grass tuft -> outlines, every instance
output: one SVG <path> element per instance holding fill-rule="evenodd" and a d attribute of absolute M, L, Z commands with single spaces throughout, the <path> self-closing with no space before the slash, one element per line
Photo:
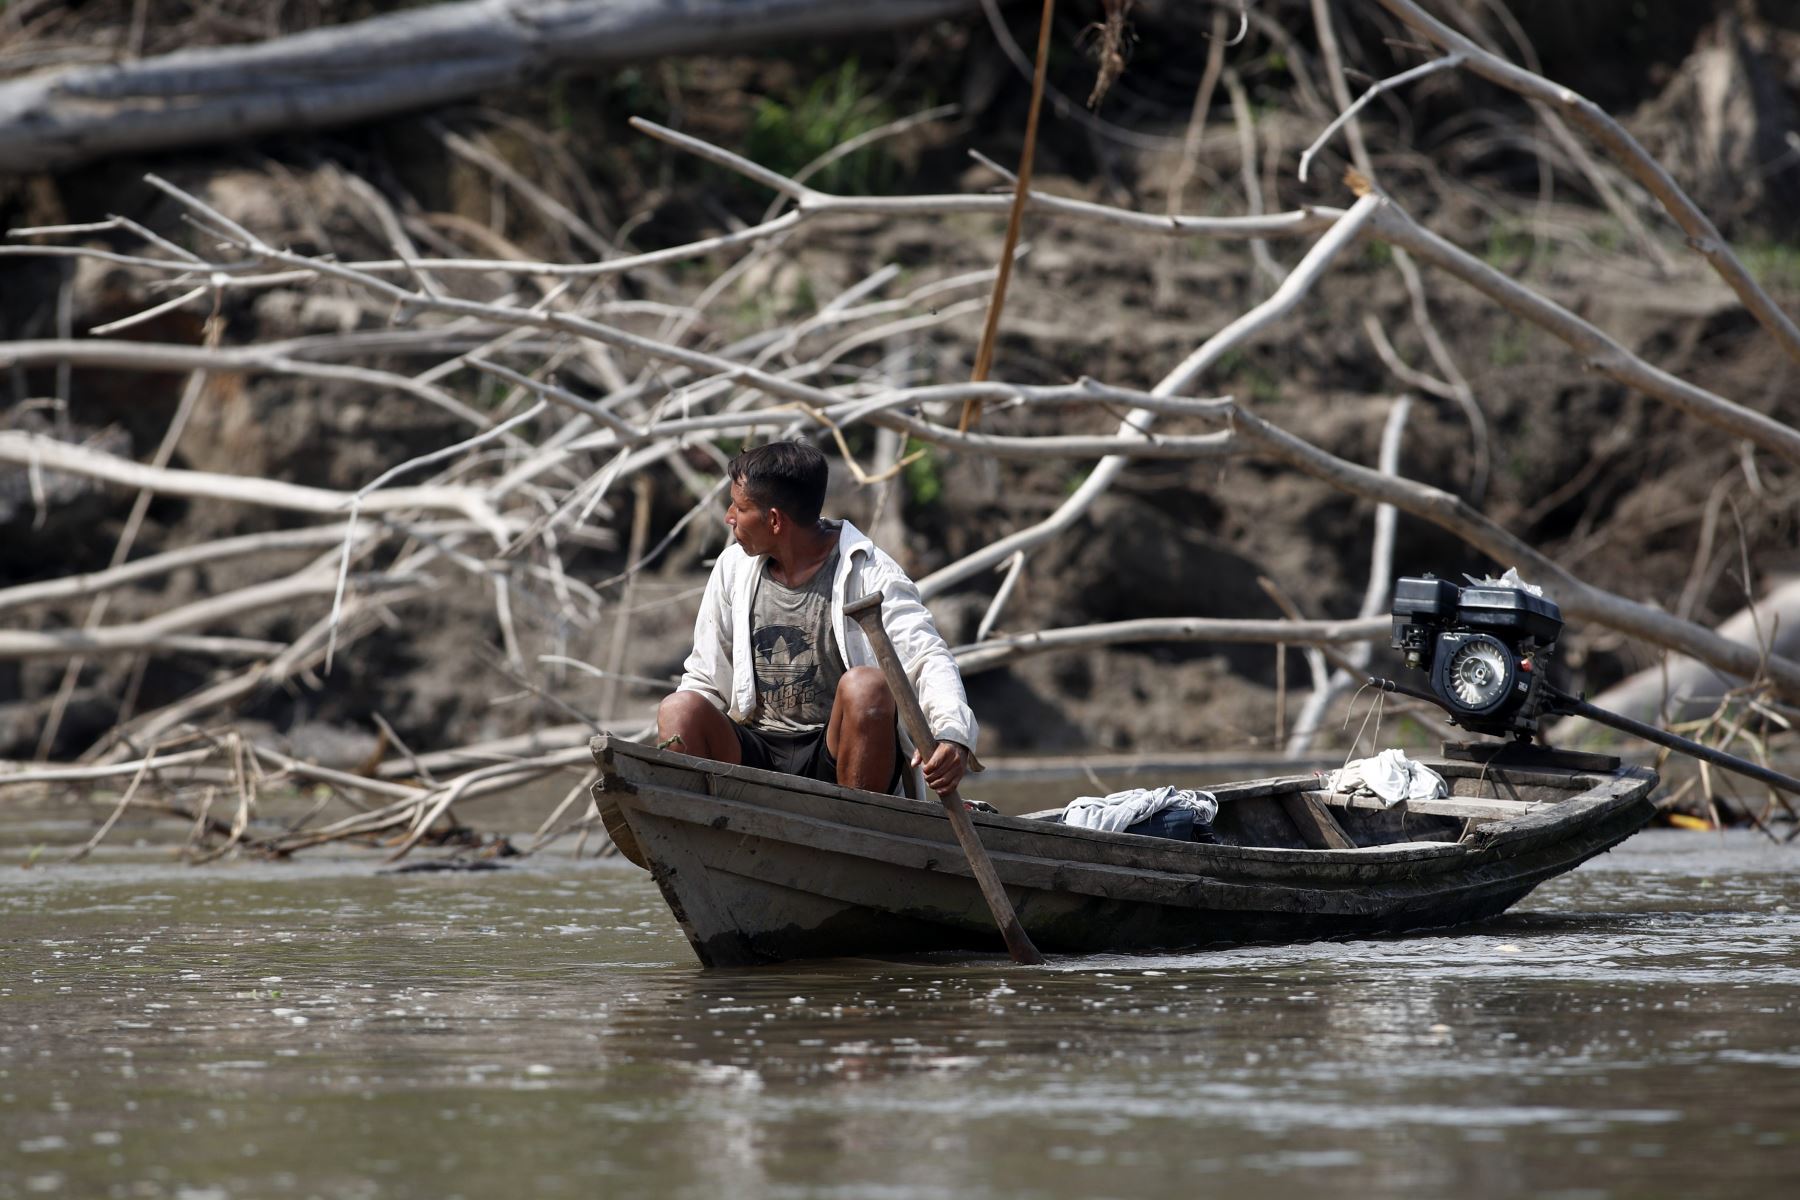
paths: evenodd
<path fill-rule="evenodd" d="M 765 97 L 758 101 L 747 141 L 747 154 L 757 162 L 790 177 L 841 143 L 889 123 L 894 118 L 887 105 L 869 92 L 854 57 L 822 77 L 789 103 Z M 856 151 L 822 169 L 808 181 L 824 190 L 850 194 L 868 194 L 890 184 L 895 172 L 895 161 L 876 145 Z"/>

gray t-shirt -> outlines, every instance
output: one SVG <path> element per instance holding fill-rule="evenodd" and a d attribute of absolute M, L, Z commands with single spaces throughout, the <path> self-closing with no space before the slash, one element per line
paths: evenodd
<path fill-rule="evenodd" d="M 815 732 L 827 725 L 836 690 L 845 668 L 831 623 L 831 595 L 840 552 L 835 551 L 804 586 L 791 589 L 773 579 L 765 562 L 756 585 L 751 614 L 753 662 L 759 706 L 751 727 L 781 733 Z"/>

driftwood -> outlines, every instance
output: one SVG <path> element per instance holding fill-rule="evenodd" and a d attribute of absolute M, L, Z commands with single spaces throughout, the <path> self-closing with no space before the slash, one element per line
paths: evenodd
<path fill-rule="evenodd" d="M 898 288 L 892 263 L 820 301 L 809 315 L 721 346 L 705 337 L 703 314 L 730 283 L 827 219 L 934 222 L 971 214 L 1004 219 L 1013 199 L 1000 194 L 834 195 L 686 134 L 638 121 L 641 132 L 768 187 L 776 199 L 760 221 L 689 243 L 589 262 L 533 261 L 494 236 L 473 239 L 482 257 L 464 256 L 360 181 L 345 184 L 393 244 L 390 257 L 358 259 L 294 252 L 277 232 L 246 227 L 201 196 L 151 177 L 201 234 L 185 246 L 119 218 L 99 225 L 17 231 L 0 256 L 90 257 L 141 281 L 140 310 L 109 327 L 242 293 L 333 291 L 390 326 L 258 345 L 183 345 L 64 335 L 0 345 L 0 369 L 52 366 L 305 381 L 409 397 L 453 418 L 458 430 L 437 450 L 391 461 L 352 491 L 138 461 L 50 433 L 0 430 L 0 456 L 27 505 L 56 506 L 87 485 L 278 512 L 301 527 L 174 549 L 91 573 L 0 588 L 0 660 L 71 660 L 107 652 L 205 657 L 218 669 L 189 694 L 146 713 L 122 706 L 118 727 L 74 765 L 49 765 L 0 775 L 6 789 L 113 781 L 128 789 L 117 805 L 172 804 L 195 826 L 196 855 L 232 848 L 279 854 L 342 840 L 387 838 L 396 857 L 451 826 L 465 801 L 558 771 L 582 779 L 588 716 L 558 699 L 562 672 L 584 669 L 605 679 L 608 721 L 647 734 L 648 700 L 670 683 L 625 672 L 635 581 L 717 503 L 723 438 L 805 436 L 834 444 L 857 484 L 888 489 L 910 441 L 978 460 L 1065 460 L 1093 467 L 1060 503 L 920 580 L 927 599 L 978 588 L 987 606 L 975 641 L 955 651 L 966 673 L 1002 668 L 1030 655 L 1154 642 L 1252 643 L 1319 649 L 1316 686 L 1289 745 L 1301 753 L 1391 624 L 1384 615 L 1394 519 L 1406 512 L 1548 588 L 1571 620 L 1606 628 L 1730 677 L 1769 711 L 1800 701 L 1800 661 L 1790 641 L 1691 621 L 1686 603 L 1645 604 L 1544 553 L 1483 510 L 1486 420 L 1467 378 L 1432 325 L 1429 289 L 1446 274 L 1570 346 L 1585 366 L 1691 418 L 1696 436 L 1743 441 L 1745 467 L 1800 464 L 1800 435 L 1789 424 L 1666 372 L 1599 327 L 1423 226 L 1372 172 L 1325 0 L 1312 5 L 1340 117 L 1322 117 L 1319 147 L 1342 134 L 1359 166 L 1348 205 L 1226 217 L 1147 212 L 1022 190 L 1025 222 L 1067 222 L 1141 234 L 1154 254 L 1166 239 L 1288 244 L 1292 251 L 1265 300 L 1207 332 L 1146 391 L 1092 378 L 1050 385 L 917 378 L 868 362 L 870 352 L 973 317 L 998 273 L 992 265 Z M 1368 584 L 1356 617 L 1251 621 L 1213 615 L 1011 631 L 1003 623 L 1028 564 L 1144 459 L 1209 465 L 1248 458 L 1307 475 L 1356 500 L 1374 517 Z M 523 695 L 561 709 L 539 738 L 454 749 L 428 744 L 352 768 L 307 763 L 231 732 L 233 714 L 272 688 L 306 688 L 358 643 L 446 586 L 473 592 L 490 605 L 493 671 Z M 1281 334 L 1352 251 L 1378 242 L 1391 250 L 1430 364 L 1411 366 L 1373 315 L 1365 331 L 1398 387 L 1448 400 L 1467 422 L 1475 463 L 1460 488 L 1430 487 L 1400 471 L 1410 400 L 1380 397 L 1389 416 L 1375 468 L 1330 453 L 1242 397 L 1204 396 L 1223 356 Z M 306 64 L 313 45 L 348 32 L 323 31 L 264 51 L 160 59 L 58 85 L 50 78 L 0 85 L 0 168 L 7 150 L 6 110 L 28 84 L 57 104 L 63 88 L 103 112 L 138 91 L 206 87 L 225 106 L 246 62 Z M 213 562 L 259 572 L 258 582 L 110 624 L 99 617 L 58 627 L 42 615 Z M 1623 154 L 1606 125 L 1541 79 L 1423 24 L 1414 5 L 1382 2 L 1449 52 L 1432 70 L 1475 69 L 1551 106 L 1588 114 L 1568 126 Z M 486 20 L 575 20 L 583 13 L 653 25 L 654 4 L 557 4 L 443 5 L 381 19 L 442 22 L 451 48 Z M 273 835 L 254 825 L 260 795 L 288 780 L 323 785 L 352 812 Z M 572 579 L 563 555 L 570 542 L 617 546 L 619 521 L 632 526 L 624 572 L 611 580 Z M 607 627 L 611 649 L 591 668 L 522 628 Z M 443 55 L 443 76 L 516 68 L 530 39 L 501 39 L 477 55 Z M 645 481 L 669 473 L 693 505 L 659 537 L 650 527 Z M 844 20 L 842 2 L 757 0 L 750 8 L 790 23 Z M 539 843 L 590 826 L 571 787 L 539 830 Z M 1087 420 L 1098 408 L 1111 431 L 1082 433 L 1005 423 L 1013 412 Z M 274 643 L 246 623 L 274 606 L 303 616 L 299 635 Z M 718 37 L 727 3 L 696 0 L 682 37 Z M 704 259 L 712 268 L 689 295 L 666 290 L 663 269 Z M 894 22 L 958 6 L 923 1 L 879 7 Z M 880 431 L 873 460 L 851 452 L 858 425 Z M 580 219 L 539 193 L 543 218 L 573 228 Z M 529 53 L 599 53 L 574 35 Z M 1729 280 L 1735 258 L 1703 237 L 1701 248 Z M 1784 327 L 1747 291 L 1743 300 L 1781 341 Z M 648 280 L 644 300 L 611 291 L 618 279 Z M 501 177 L 501 165 L 469 142 L 460 153 Z M 979 429 L 956 419 L 973 405 L 990 414 Z M 430 99 L 399 82 L 370 92 Z"/>
<path fill-rule="evenodd" d="M 812 38 L 912 25 L 970 6 L 968 0 L 693 0 L 467 0 L 409 9 L 249 46 L 199 49 L 114 66 L 69 68 L 0 84 L 0 172 L 61 170 L 117 154 L 171 149 L 292 130 L 319 129 L 465 99 L 482 91 L 514 87 L 557 67 L 627 64 L 656 56 L 704 53 L 728 54 L 779 40 Z"/>
<path fill-rule="evenodd" d="M 1591 698 L 1594 705 L 1644 721 L 1693 721 L 1716 711 L 1731 693 L 1747 687 L 1752 678 L 1743 674 L 1723 673 L 1713 666 L 1686 655 L 1676 655 L 1656 667 L 1637 672 Z M 1789 578 L 1778 583 L 1754 604 L 1735 613 L 1717 628 L 1718 635 L 1736 642 L 1766 647 L 1771 654 L 1800 659 L 1800 579 Z M 1560 736 L 1576 730 L 1587 730 L 1588 723 L 1572 717 L 1556 727 Z"/>

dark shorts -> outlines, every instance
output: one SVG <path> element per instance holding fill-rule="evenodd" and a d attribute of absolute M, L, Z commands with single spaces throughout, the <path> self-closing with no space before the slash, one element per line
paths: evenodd
<path fill-rule="evenodd" d="M 837 784 L 837 762 L 827 746 L 827 730 L 823 728 L 811 733 L 788 734 L 755 729 L 732 722 L 739 744 L 742 765 Z M 896 734 L 894 771 L 889 786 L 890 791 L 899 783 L 903 766 L 900 743 Z"/>

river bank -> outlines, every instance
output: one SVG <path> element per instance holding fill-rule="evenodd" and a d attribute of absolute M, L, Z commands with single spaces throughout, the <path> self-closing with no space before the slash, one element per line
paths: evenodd
<path fill-rule="evenodd" d="M 639 728 L 687 650 L 700 587 L 724 537 L 707 506 L 735 434 L 677 444 L 547 544 L 458 543 L 474 557 L 389 579 L 410 535 L 392 533 L 345 595 L 370 604 L 330 666 L 275 648 L 317 644 L 335 595 L 314 569 L 337 542 L 293 512 L 162 493 L 135 518 L 133 491 L 22 463 L 0 468 L 0 588 L 28 645 L 0 665 L 0 757 L 93 758 L 126 719 L 162 713 L 336 767 L 395 750 L 381 723 L 421 753 L 589 718 L 609 728 Z M 654 141 L 627 121 L 643 116 L 792 172 L 842 138 L 905 125 L 813 180 L 847 195 L 935 192 L 977 198 L 1005 182 L 969 154 L 1018 162 L 1028 86 L 997 31 L 971 16 L 895 35 L 546 80 L 474 106 L 0 181 L 0 216 L 9 227 L 76 223 L 69 249 L 99 255 L 146 249 L 120 215 L 176 245 L 194 242 L 193 215 L 145 179 L 153 170 L 280 247 L 347 263 L 393 255 L 395 230 L 431 255 L 532 255 L 554 265 L 679 245 L 773 214 L 767 189 Z M 1221 355 L 1186 393 L 1223 396 L 1351 465 L 1374 465 L 1399 398 L 1411 405 L 1396 468 L 1408 481 L 1446 491 L 1535 553 L 1634 604 L 1709 627 L 1800 565 L 1791 466 L 1591 368 L 1596 359 L 1374 240 L 1354 248 L 1274 334 Z M 499 328 L 452 329 L 335 282 L 292 280 L 213 296 L 222 354 L 287 346 L 306 371 L 152 371 L 35 359 L 6 373 L 5 436 L 85 445 L 143 463 L 168 439 L 166 484 L 264 481 L 352 494 L 394 466 L 469 437 L 469 422 L 407 390 L 427 375 L 461 405 L 518 415 L 528 402 L 457 359 Z M 1361 115 L 1394 202 L 1504 279 L 1527 285 L 1662 370 L 1786 422 L 1794 367 L 1652 205 L 1610 209 L 1596 190 L 1616 179 L 1559 156 L 1523 101 L 1447 75 Z M 932 598 L 948 639 L 1137 620 L 1350 618 L 1364 601 L 1378 509 L 1371 500 L 1250 452 L 1228 458 L 1134 460 L 1099 501 L 1012 568 L 974 571 Z M 737 258 L 719 252 L 596 281 L 581 311 L 648 337 L 674 321 L 684 355 L 778 334 L 770 365 L 867 388 L 966 380 L 1002 226 L 997 213 L 842 214 Z M 1350 199 L 1335 138 L 1304 181 L 1294 160 L 1331 120 L 1313 4 L 1266 4 L 1202 97 L 1211 16 L 1184 5 L 1141 5 L 1129 70 L 1098 119 L 1053 104 L 1039 138 L 1038 187 L 1061 201 L 1146 214 L 1318 213 Z M 1179 236 L 1033 213 L 995 359 L 996 379 L 1052 388 L 1086 376 L 1144 389 L 1261 301 L 1310 243 Z M 1698 128 L 1732 149 L 1787 121 L 1789 15 L 1681 10 L 1636 22 L 1630 52 L 1596 53 L 1575 19 L 1525 3 L 1519 15 L 1550 76 L 1592 93 L 1675 166 L 1784 305 L 1800 294 L 1791 241 L 1793 163 L 1748 171 L 1688 143 Z M 970 680 L 987 756 L 1271 752 L 1289 736 L 1323 668 L 1299 648 L 1161 639 L 1021 658 Z M 1014 458 L 931 446 L 882 488 L 853 482 L 909 442 L 850 427 L 830 508 L 868 526 L 920 578 L 1055 515 L 1093 478 L 1095 455 Z M 0 299 L 0 340 L 78 343 L 165 298 L 156 282 L 105 258 L 15 257 Z M 646 421 L 663 402 L 633 392 L 668 364 L 540 335 L 509 361 Z M 1662 660 L 1646 638 L 1589 620 L 1571 622 L 1553 666 L 1563 687 L 1591 695 Z M 1398 517 L 1389 574 L 1485 572 L 1509 566 L 1416 512 Z M 120 43 L 143 7 L 110 1 L 5 32 L 51 56 Z M 93 597 L 81 586 L 31 601 L 11 589 L 86 578 L 108 564 L 281 535 L 288 549 L 189 562 Z M 1028 441 L 1112 432 L 1117 412 L 992 406 L 980 431 Z M 183 352 L 206 343 L 210 300 L 198 295 L 123 332 Z M 509 514 L 533 523 L 608 469 L 605 447 L 558 462 L 554 487 Z M 1373 79 L 1413 62 L 1383 18 L 1361 13 L 1359 71 Z M 144 638 L 71 667 L 54 642 L 94 622 Z M 1084 94 L 1083 16 L 1063 13 L 1052 83 Z M 535 288 L 522 267 L 456 277 L 471 302 Z M 1341 695 L 1318 740 L 1343 750 L 1373 706 Z M 153 54 L 181 43 L 182 23 L 155 6 L 136 48 Z M 1757 102 L 1699 121 L 1705 79 Z M 255 40 L 249 25 L 197 18 L 198 43 Z M 1779 723 L 1737 709 L 1719 723 L 1760 737 Z M 346 365 L 384 374 L 374 389 L 323 373 Z M 543 417 L 520 428 L 543 447 L 564 428 Z M 1179 437 L 1218 431 L 1184 416 L 1158 428 Z M 312 571 L 288 603 L 259 590 Z M 338 15 L 292 10 L 269 33 Z M 1413 745 L 1423 731 L 1396 717 L 1387 729 Z M 1010 5 L 1011 34 L 1025 33 L 1030 5 Z M 474 453 L 445 478 L 480 478 Z M 430 358 L 406 337 L 437 330 Z M 1378 645 L 1375 670 L 1401 673 Z"/>

